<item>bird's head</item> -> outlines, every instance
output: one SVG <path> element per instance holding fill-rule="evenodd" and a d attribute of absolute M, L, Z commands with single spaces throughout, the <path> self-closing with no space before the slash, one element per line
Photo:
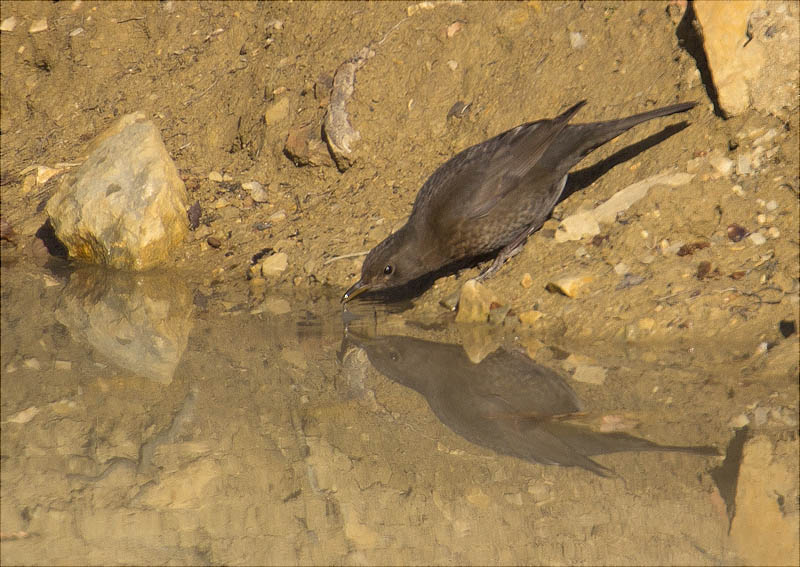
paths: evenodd
<path fill-rule="evenodd" d="M 402 286 L 424 275 L 430 271 L 420 256 L 420 251 L 410 234 L 404 227 L 388 237 L 369 252 L 363 264 L 360 280 L 345 292 L 342 301 L 346 302 L 366 291 L 378 291 Z"/>

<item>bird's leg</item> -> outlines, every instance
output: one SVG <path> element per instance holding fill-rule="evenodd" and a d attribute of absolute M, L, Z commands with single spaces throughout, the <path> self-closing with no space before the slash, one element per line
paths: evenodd
<path fill-rule="evenodd" d="M 479 282 L 483 282 L 497 272 L 507 260 L 519 253 L 526 241 L 528 236 L 540 228 L 546 217 L 544 217 L 531 224 L 525 229 L 510 243 L 501 249 L 491 266 L 482 271 L 475 279 Z M 565 187 L 568 175 L 564 175 L 553 191 L 551 200 L 546 208 L 549 213 L 554 207 L 561 195 Z"/>
<path fill-rule="evenodd" d="M 519 253 L 524 245 L 529 235 L 538 229 L 542 224 L 537 222 L 524 230 L 510 243 L 501 249 L 494 261 L 490 266 L 482 271 L 475 279 L 477 281 L 481 283 L 497 272 L 507 260 Z"/>

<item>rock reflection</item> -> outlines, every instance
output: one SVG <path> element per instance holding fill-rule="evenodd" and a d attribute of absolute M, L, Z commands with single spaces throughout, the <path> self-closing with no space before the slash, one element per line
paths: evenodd
<path fill-rule="evenodd" d="M 67 327 L 75 338 L 90 345 L 116 365 L 160 383 L 169 383 L 186 347 L 191 326 L 192 298 L 186 285 L 171 274 L 160 272 L 134 273 L 91 267 L 85 267 L 72 272 L 67 285 L 59 298 L 55 313 L 57 320 Z"/>
<path fill-rule="evenodd" d="M 422 394 L 438 419 L 454 432 L 471 442 L 499 453 L 538 463 L 580 467 L 602 476 L 610 476 L 614 472 L 592 460 L 590 456 L 625 451 L 675 451 L 715 456 L 718 452 L 712 447 L 664 446 L 620 432 L 607 433 L 596 431 L 585 425 L 568 422 L 564 418 L 581 410 L 581 404 L 572 388 L 554 371 L 534 362 L 524 354 L 498 349 L 477 364 L 471 362 L 460 345 L 433 342 L 405 336 L 362 337 L 349 331 L 345 337 L 364 350 L 373 366 L 385 376 Z"/>

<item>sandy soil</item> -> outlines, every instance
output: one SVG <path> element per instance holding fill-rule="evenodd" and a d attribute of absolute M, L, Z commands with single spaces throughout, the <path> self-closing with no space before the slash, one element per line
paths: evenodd
<path fill-rule="evenodd" d="M 79 161 L 88 142 L 123 114 L 142 110 L 156 123 L 194 201 L 202 206 L 201 224 L 174 258 L 175 270 L 194 296 L 200 317 L 190 351 L 203 354 L 181 370 L 198 375 L 221 363 L 250 368 L 263 364 L 252 352 L 261 349 L 278 354 L 290 343 L 312 367 L 331 372 L 335 347 L 293 337 L 265 345 L 251 340 L 264 330 L 245 314 L 268 296 L 289 297 L 295 320 L 308 310 L 338 321 L 337 298 L 358 277 L 362 256 L 335 258 L 368 250 L 405 221 L 418 188 L 436 167 L 457 151 L 522 122 L 552 116 L 583 98 L 589 100 L 578 121 L 614 118 L 681 101 L 700 101 L 690 113 L 641 125 L 591 155 L 579 168 L 551 219 L 487 285 L 511 310 L 503 323 L 486 334 L 499 343 L 522 345 L 535 357 L 539 339 L 600 359 L 630 380 L 628 396 L 648 400 L 659 384 L 649 371 L 656 364 L 675 388 L 644 409 L 687 442 L 727 445 L 734 427 L 706 437 L 671 410 L 676 406 L 706 423 L 725 423 L 761 404 L 797 413 L 798 334 L 785 338 L 780 321 L 798 323 L 798 111 L 783 118 L 752 112 L 726 120 L 715 114 L 695 61 L 684 48 L 666 3 L 443 3 L 408 14 L 408 4 L 179 2 L 2 2 L 2 19 L 14 15 L 21 23 L 1 35 L 0 206 L 15 235 L 3 243 L 3 458 L 35 442 L 5 425 L 6 418 L 24 408 L 69 397 L 73 386 L 10 380 L 6 363 L 35 348 L 49 319 L 26 320 L 25 313 L 49 313 L 57 299 L 28 281 L 47 282 L 49 255 L 36 235 L 45 222 L 44 204 L 58 185 L 59 176 L 41 184 L 26 182 L 34 166 L 62 167 Z M 506 483 L 525 463 L 493 468 L 474 456 L 467 474 L 437 460 L 415 478 L 389 455 L 362 479 L 344 481 L 362 457 L 346 425 L 371 406 L 365 425 L 378 428 L 386 416 L 362 399 L 342 409 L 325 397 L 334 395 L 318 383 L 301 420 L 289 411 L 251 408 L 273 436 L 269 450 L 286 455 L 295 427 L 309 437 L 315 467 L 329 466 L 316 499 L 290 497 L 304 473 L 302 467 L 269 469 L 279 489 L 269 497 L 293 503 L 270 521 L 295 527 L 249 543 L 208 527 L 217 521 L 210 512 L 191 523 L 201 495 L 192 492 L 176 505 L 165 491 L 146 493 L 144 510 L 181 509 L 171 520 L 194 535 L 169 540 L 170 548 L 137 549 L 124 532 L 152 525 L 152 517 L 131 527 L 111 505 L 132 473 L 122 466 L 120 486 L 91 496 L 69 483 L 76 502 L 87 497 L 110 515 L 80 520 L 84 543 L 60 548 L 60 556 L 39 555 L 23 541 L 3 543 L 4 562 L 115 560 L 100 548 L 102 528 L 124 543 L 123 562 L 383 562 L 404 548 L 407 562 L 494 562 L 657 561 L 644 546 L 625 551 L 638 534 L 622 529 L 610 551 L 555 537 L 538 556 L 508 540 L 479 487 L 489 479 Z M 338 66 L 370 43 L 375 53 L 359 72 L 348 112 L 361 135 L 354 165 L 342 173 L 332 165 L 297 167 L 283 151 L 289 131 L 302 125 L 323 123 L 329 81 Z M 676 188 L 656 187 L 593 240 L 559 243 L 553 238 L 559 219 L 602 202 L 627 185 L 672 168 L 697 174 L 690 183 Z M 331 504 L 338 481 L 342 495 L 379 485 L 381 506 L 406 506 L 388 494 L 419 483 L 430 497 L 409 513 L 443 515 L 438 544 L 414 549 L 415 531 L 399 531 L 391 544 L 367 504 Z M 146 382 L 121 384 L 86 369 L 75 381 L 96 397 L 136 387 L 143 397 L 119 428 L 137 432 L 139 442 L 168 424 L 187 392 Z M 265 433 L 247 429 L 228 448 L 239 457 L 231 466 L 194 459 L 209 449 L 186 445 L 173 468 L 190 468 L 186 478 L 216 479 L 223 472 L 239 479 L 221 492 L 228 495 L 263 482 L 250 476 L 249 448 Z M 474 268 L 438 281 L 405 312 L 406 332 L 448 326 L 455 315 L 440 304 L 479 270 Z M 4 533 L 23 531 L 30 498 L 61 502 L 45 473 L 28 495 L 20 472 L 12 487 L 4 477 Z M 735 160 L 774 128 L 764 160 L 753 174 L 720 173 L 704 161 L 716 153 Z M 227 427 L 220 408 L 248 407 L 259 385 L 234 395 L 221 384 L 207 407 L 209 420 L 196 434 Z M 252 258 L 266 248 L 288 254 L 289 268 L 265 287 L 247 281 Z M 769 461 L 796 473 L 796 416 L 793 428 L 767 426 L 761 433 L 775 445 Z M 674 562 L 739 562 L 747 540 L 699 553 L 688 543 L 669 557 Z M 545 292 L 545 285 L 565 273 L 592 278 L 579 298 Z M 307 529 L 325 543 L 289 544 L 299 518 L 319 513 L 333 520 Z M 597 490 L 587 484 L 548 517 L 571 514 Z M 455 492 L 463 488 L 478 511 L 475 523 L 461 523 Z M 764 233 L 765 243 L 730 240 L 727 228 L 733 224 Z M 672 505 L 664 505 L 645 533 L 671 533 Z M 618 510 L 588 512 L 581 525 L 616 524 Z M 536 527 L 521 515 L 513 533 L 556 534 L 564 526 Z M 268 203 L 254 203 L 240 184 L 257 180 L 268 190 Z M 462 549 L 464 536 L 489 524 L 488 543 Z M 695 521 L 719 522 L 709 497 Z M 379 441 L 414 455 L 415 441 L 390 439 Z M 235 524 L 245 535 L 259 530 L 260 515 Z M 646 517 L 633 488 L 626 495 L 634 517 Z M 518 314 L 534 309 L 544 314 L 533 326 L 521 324 Z M 300 396 L 295 384 L 280 383 L 274 396 Z M 447 118 L 457 101 L 472 103 L 465 115 Z M 665 472 L 673 495 L 691 491 Z M 28 34 L 30 23 L 47 17 L 48 30 Z M 694 490 L 713 495 L 712 482 L 706 474 Z M 157 406 L 157 423 L 147 423 L 142 407 Z M 663 137 L 663 129 L 684 119 L 688 127 Z M 246 513 L 249 502 L 243 497 L 226 514 Z M 580 32 L 587 45 L 573 49 L 569 32 Z M 637 278 L 633 286 L 615 268 L 621 263 Z M 797 516 L 796 478 L 787 514 Z M 702 541 L 725 539 L 720 523 Z M 398 396 L 392 386 L 381 394 L 384 407 Z M 513 508 L 518 496 L 490 493 Z M 115 413 L 97 400 L 86 410 Z M 401 401 L 392 418 L 413 410 Z M 51 332 L 45 350 L 63 343 Z M 464 332 L 448 328 L 449 336 L 462 343 Z M 601 407 L 615 404 L 592 390 Z M 89 426 L 67 444 L 78 447 Z"/>

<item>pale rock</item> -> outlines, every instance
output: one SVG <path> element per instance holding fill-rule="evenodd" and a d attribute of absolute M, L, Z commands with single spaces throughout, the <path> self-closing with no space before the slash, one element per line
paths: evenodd
<path fill-rule="evenodd" d="M 600 385 L 604 383 L 606 378 L 607 373 L 606 369 L 598 366 L 580 365 L 576 367 L 572 378 L 576 381 L 589 384 Z"/>
<path fill-rule="evenodd" d="M 734 164 L 732 160 L 721 155 L 714 155 L 709 159 L 709 163 L 720 175 L 725 176 L 729 175 L 732 172 Z"/>
<path fill-rule="evenodd" d="M 262 184 L 256 181 L 250 181 L 242 184 L 242 188 L 248 192 L 253 200 L 258 203 L 268 202 L 268 195 Z"/>
<path fill-rule="evenodd" d="M 282 122 L 288 118 L 290 110 L 289 99 L 288 97 L 284 96 L 269 106 L 265 112 L 264 116 L 266 124 L 269 127 L 274 126 Z"/>
<path fill-rule="evenodd" d="M 753 169 L 752 166 L 752 157 L 748 152 L 743 152 L 738 155 L 737 160 L 737 172 L 741 175 L 750 175 Z"/>
<path fill-rule="evenodd" d="M 461 323 L 486 322 L 493 303 L 500 304 L 495 294 L 482 284 L 473 279 L 469 279 L 462 287 L 458 305 L 458 311 L 456 317 L 456 322 Z"/>
<path fill-rule="evenodd" d="M 796 446 L 792 451 L 795 457 L 787 463 L 774 457 L 777 451 L 767 436 L 759 435 L 745 443 L 736 488 L 736 513 L 730 525 L 730 538 L 738 555 L 744 563 L 755 565 L 794 565 L 798 556 L 798 517 L 793 499 L 797 496 Z M 778 495 L 783 495 L 787 502 L 782 506 Z"/>
<path fill-rule="evenodd" d="M 575 31 L 569 33 L 569 39 L 571 48 L 577 50 L 583 49 L 586 45 L 586 40 L 581 32 Z"/>
<path fill-rule="evenodd" d="M 618 214 L 626 210 L 646 195 L 650 188 L 657 185 L 665 185 L 671 187 L 675 187 L 687 184 L 694 178 L 694 174 L 678 172 L 669 170 L 653 176 L 633 184 L 619 191 L 606 201 L 593 209 L 588 211 L 582 211 L 569 216 L 562 220 L 555 235 L 555 241 L 561 242 L 576 240 L 601 233 L 599 224 L 612 224 L 616 219 Z"/>
<path fill-rule="evenodd" d="M 655 175 L 631 185 L 616 193 L 606 201 L 594 209 L 594 216 L 599 223 L 609 224 L 614 222 L 618 214 L 624 211 L 646 195 L 650 188 L 659 185 L 665 185 L 669 187 L 677 187 L 687 184 L 694 178 L 693 174 L 671 171 L 667 171 Z"/>
<path fill-rule="evenodd" d="M 800 21 L 797 2 L 764 2 L 760 0 L 745 0 L 721 3 L 708 0 L 700 0 L 694 3 L 695 14 L 702 30 L 704 48 L 721 109 L 728 115 L 740 114 L 752 108 L 786 118 L 797 107 L 798 81 L 800 74 L 800 51 L 796 47 L 800 39 Z"/>
<path fill-rule="evenodd" d="M 646 331 L 652 331 L 655 325 L 655 320 L 651 318 L 643 318 L 638 321 L 638 325 L 641 330 Z"/>
<path fill-rule="evenodd" d="M 532 276 L 528 272 L 524 273 L 520 282 L 520 285 L 525 289 L 529 289 L 532 285 L 533 281 Z"/>
<path fill-rule="evenodd" d="M 213 182 L 218 183 L 222 182 L 223 178 L 222 174 L 217 171 L 211 171 L 208 176 L 208 179 Z"/>
<path fill-rule="evenodd" d="M 753 244 L 757 246 L 763 245 L 767 240 L 761 233 L 757 232 L 753 232 L 748 237 Z"/>
<path fill-rule="evenodd" d="M 188 337 L 193 324 L 193 295 L 180 277 L 163 270 L 140 272 L 101 269 L 92 265 L 71 272 L 68 283 L 61 293 L 54 315 L 57 321 L 68 329 L 73 339 L 90 347 L 98 356 L 131 373 L 164 384 L 170 382 L 188 344 Z"/>
<path fill-rule="evenodd" d="M 542 317 L 543 313 L 539 311 L 533 310 L 529 310 L 523 312 L 518 315 L 520 322 L 526 325 L 532 325 Z"/>
<path fill-rule="evenodd" d="M 287 254 L 283 252 L 279 252 L 263 259 L 261 263 L 261 272 L 264 277 L 273 277 L 278 276 L 286 270 L 288 266 L 288 258 Z"/>
<path fill-rule="evenodd" d="M 26 368 L 37 371 L 41 370 L 41 364 L 37 358 L 29 358 L 24 360 L 23 365 Z"/>
<path fill-rule="evenodd" d="M 46 18 L 43 18 L 33 21 L 29 29 L 29 33 L 33 34 L 48 30 L 48 24 Z"/>
<path fill-rule="evenodd" d="M 485 325 L 458 325 L 458 330 L 464 352 L 472 363 L 478 364 L 482 361 L 489 355 L 497 350 L 500 345 L 497 339 L 492 332 L 492 327 Z"/>
<path fill-rule="evenodd" d="M 291 306 L 287 300 L 279 297 L 273 297 L 272 296 L 265 298 L 263 303 L 265 310 L 276 315 L 283 315 L 291 312 Z"/>
<path fill-rule="evenodd" d="M 629 268 L 627 264 L 620 262 L 614 266 L 614 272 L 619 275 L 624 275 L 629 272 Z"/>
<path fill-rule="evenodd" d="M 600 228 L 598 223 L 591 212 L 585 212 L 571 215 L 563 219 L 554 236 L 555 241 L 560 243 L 562 242 L 579 240 L 586 237 L 594 236 L 600 233 Z"/>
<path fill-rule="evenodd" d="M 592 281 L 593 277 L 589 275 L 565 275 L 547 284 L 546 289 L 551 292 L 555 292 L 560 293 L 570 298 L 574 298 L 582 294 L 586 285 Z"/>
<path fill-rule="evenodd" d="M 766 203 L 766 210 L 770 212 L 774 211 L 778 208 L 778 204 L 775 200 L 771 200 Z"/>
<path fill-rule="evenodd" d="M 16 16 L 12 16 L 2 20 L 2 23 L 0 23 L 0 32 L 12 32 L 15 28 L 18 22 Z"/>
<path fill-rule="evenodd" d="M 455 21 L 448 26 L 446 32 L 446 37 L 451 38 L 462 29 L 462 23 L 458 21 Z"/>
<path fill-rule="evenodd" d="M 277 223 L 281 222 L 285 220 L 287 215 L 285 211 L 281 209 L 272 214 L 268 217 L 268 221 L 273 223 Z"/>
<path fill-rule="evenodd" d="M 7 422 L 11 423 L 24 424 L 30 422 L 40 411 L 38 407 L 32 406 L 24 410 L 18 412 L 8 418 Z"/>
<path fill-rule="evenodd" d="M 740 414 L 730 420 L 729 425 L 734 428 L 740 429 L 749 425 L 750 421 L 748 417 L 744 414 Z"/>
<path fill-rule="evenodd" d="M 187 203 L 186 189 L 155 125 L 140 112 L 123 116 L 89 145 L 87 161 L 62 179 L 59 189 L 48 202 L 46 210 L 57 236 L 73 257 L 119 269 L 144 270 L 165 264 L 174 248 L 181 245 L 188 232 Z"/>
<path fill-rule="evenodd" d="M 757 78 L 764 63 L 764 52 L 760 43 L 751 41 L 748 37 L 748 22 L 750 15 L 759 3 L 755 0 L 743 0 L 721 3 L 708 0 L 697 0 L 694 5 L 696 17 L 702 29 L 703 45 L 722 109 L 730 115 L 736 115 L 745 111 L 750 105 L 750 88 L 749 83 Z"/>

